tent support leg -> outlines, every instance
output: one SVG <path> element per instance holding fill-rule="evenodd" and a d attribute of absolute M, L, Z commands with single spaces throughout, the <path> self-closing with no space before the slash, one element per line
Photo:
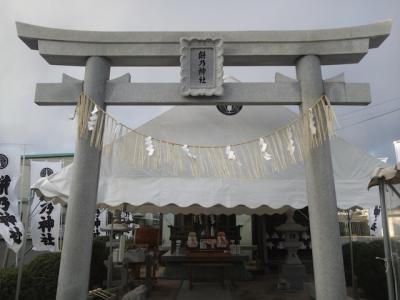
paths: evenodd
<path fill-rule="evenodd" d="M 88 138 L 77 137 L 73 175 L 66 217 L 64 240 L 59 273 L 57 292 L 57 300 L 87 300 L 90 271 L 90 266 L 93 237 L 93 231 L 97 198 L 98 181 L 100 166 L 101 151 L 91 146 Z M 110 70 L 110 64 L 105 58 L 99 57 L 89 57 L 86 64 L 84 83 L 84 92 L 101 107 L 104 107 L 106 83 L 109 78 Z"/>
<path fill-rule="evenodd" d="M 310 150 L 310 154 L 305 158 L 305 169 L 310 221 L 310 225 L 316 294 L 316 299 L 333 300 L 342 299 L 346 299 L 346 293 L 343 260 L 337 212 L 337 206 L 330 147 L 329 140 L 322 143 L 322 145 Z M 303 115 L 307 115 L 308 110 L 324 93 L 320 61 L 318 57 L 314 55 L 308 55 L 300 58 L 296 65 L 297 78 L 300 84 L 302 103 L 300 107 Z"/>
<path fill-rule="evenodd" d="M 381 216 L 383 233 L 384 249 L 385 257 L 386 273 L 388 292 L 388 299 L 391 300 L 397 299 L 395 296 L 395 289 L 393 271 L 392 251 L 391 250 L 390 239 L 388 227 L 387 210 L 386 206 L 385 193 L 385 185 L 384 178 L 380 178 L 379 181 L 380 205 L 381 203 Z"/>
<path fill-rule="evenodd" d="M 258 217 L 260 217 L 261 235 L 260 246 L 262 250 L 262 270 L 263 274 L 265 274 L 267 270 L 268 254 L 266 250 L 266 215 L 262 215 Z"/>
<path fill-rule="evenodd" d="M 6 268 L 8 264 L 9 250 L 9 248 L 7 247 L 5 247 L 5 250 L 2 262 L 1 269 Z"/>

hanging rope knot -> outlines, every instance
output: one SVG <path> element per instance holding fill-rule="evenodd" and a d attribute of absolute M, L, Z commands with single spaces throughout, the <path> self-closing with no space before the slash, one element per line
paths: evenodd
<path fill-rule="evenodd" d="M 310 131 L 312 135 L 316 135 L 317 131 L 317 129 L 315 123 L 314 116 L 312 108 L 307 109 L 309 110 L 309 123 Z"/>
<path fill-rule="evenodd" d="M 95 129 L 98 118 L 98 113 L 99 111 L 97 105 L 95 105 L 93 110 L 91 111 L 88 123 L 88 131 L 93 131 Z"/>
<path fill-rule="evenodd" d="M 272 155 L 271 154 L 267 152 L 267 148 L 268 146 L 264 139 L 264 138 L 261 137 L 259 140 L 260 149 L 262 153 L 264 159 L 268 161 L 272 159 Z"/>
<path fill-rule="evenodd" d="M 225 149 L 225 153 L 227 157 L 228 160 L 236 160 L 236 156 L 234 151 L 230 149 L 232 148 L 231 147 L 229 144 Z"/>
<path fill-rule="evenodd" d="M 181 147 L 184 152 L 188 157 L 192 159 L 196 159 L 196 156 L 191 153 L 189 148 L 187 144 L 186 144 Z"/>
<path fill-rule="evenodd" d="M 292 158 L 294 158 L 295 149 L 295 144 L 293 139 L 293 135 L 291 129 L 289 128 L 287 128 L 288 143 L 287 149 Z"/>
<path fill-rule="evenodd" d="M 152 138 L 151 136 L 147 136 L 144 140 L 145 146 L 146 151 L 148 152 L 148 156 L 152 156 L 153 155 L 155 150 L 154 146 L 152 142 Z"/>

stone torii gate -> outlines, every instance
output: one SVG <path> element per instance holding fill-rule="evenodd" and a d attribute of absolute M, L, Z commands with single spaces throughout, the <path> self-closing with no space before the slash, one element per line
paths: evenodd
<path fill-rule="evenodd" d="M 342 75 L 323 81 L 321 73 L 321 65 L 332 65 L 358 63 L 371 48 L 377 48 L 391 32 L 391 21 L 349 28 L 296 31 L 199 32 L 101 32 L 62 30 L 17 23 L 18 36 L 30 48 L 37 51 L 51 65 L 85 66 L 84 82 L 64 75 L 62 83 L 38 83 L 34 101 L 39 105 L 74 105 L 82 90 L 101 107 L 109 105 L 209 105 L 230 104 L 253 105 L 299 105 L 301 111 L 305 112 L 325 93 L 334 105 L 366 105 L 370 103 L 370 92 L 368 83 L 345 83 Z M 180 66 L 180 41 L 181 37 L 220 38 L 224 43 L 224 66 L 296 66 L 297 80 L 277 74 L 275 83 L 224 83 L 224 93 L 220 96 L 183 97 L 178 83 L 131 83 L 129 74 L 109 81 L 110 66 Z M 71 187 L 57 293 L 57 300 L 86 299 L 88 286 L 93 228 L 101 153 L 89 144 L 89 139 L 77 138 L 74 175 Z M 337 215 L 337 206 L 329 142 L 324 142 L 322 146 L 311 150 L 311 154 L 305 162 L 310 223 L 313 251 L 314 274 L 317 298 L 327 300 L 346 299 L 346 294 L 343 263 Z"/>

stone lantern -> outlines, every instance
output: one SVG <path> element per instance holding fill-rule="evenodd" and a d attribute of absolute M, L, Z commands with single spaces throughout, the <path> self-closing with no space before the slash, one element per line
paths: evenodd
<path fill-rule="evenodd" d="M 284 243 L 285 248 L 288 250 L 288 254 L 286 260 L 281 269 L 280 279 L 280 283 L 283 283 L 285 289 L 298 290 L 302 290 L 305 276 L 305 268 L 298 256 L 297 252 L 300 248 L 302 244 L 302 241 L 300 241 L 301 234 L 307 231 L 307 227 L 301 225 L 296 223 L 293 218 L 294 210 L 289 210 L 286 212 L 287 218 L 285 223 L 277 227 L 276 226 L 276 231 L 282 233 L 285 240 Z"/>
<path fill-rule="evenodd" d="M 110 250 L 110 260 L 117 262 L 122 262 L 124 257 L 125 250 L 125 246 L 126 238 L 123 233 L 131 230 L 126 223 L 122 220 L 121 215 L 121 210 L 117 210 L 113 212 L 112 219 L 111 223 L 107 224 L 106 227 L 101 228 L 102 231 L 106 231 L 109 235 L 110 239 L 108 243 Z M 118 240 L 117 243 L 113 239 L 113 235 L 116 235 Z M 114 250 L 113 248 L 118 248 Z"/>

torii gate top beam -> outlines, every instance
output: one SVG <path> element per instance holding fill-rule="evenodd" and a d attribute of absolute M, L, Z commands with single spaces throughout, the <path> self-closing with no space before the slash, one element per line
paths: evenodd
<path fill-rule="evenodd" d="M 360 26 L 334 29 L 282 31 L 262 31 L 180 32 L 108 32 L 67 30 L 42 27 L 16 22 L 18 35 L 31 49 L 38 50 L 41 56 L 50 64 L 61 65 L 84 66 L 88 56 L 103 56 L 109 59 L 111 66 L 180 66 L 180 45 L 179 41 L 181 37 L 214 38 L 222 38 L 224 42 L 224 66 L 294 66 L 299 57 L 310 54 L 319 56 L 322 65 L 358 63 L 370 48 L 377 48 L 386 38 L 390 33 L 392 21 L 387 21 Z"/>

